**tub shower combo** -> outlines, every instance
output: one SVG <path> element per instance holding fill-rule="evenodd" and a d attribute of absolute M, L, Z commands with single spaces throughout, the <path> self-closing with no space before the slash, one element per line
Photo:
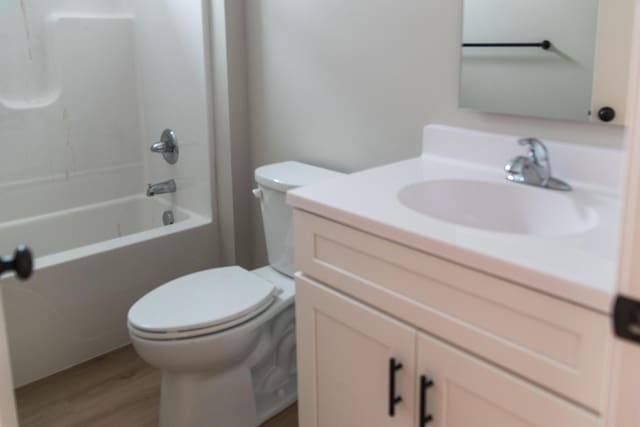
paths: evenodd
<path fill-rule="evenodd" d="M 50 0 L 6 0 L 0 8 L 0 26 L 11 38 L 0 38 L 0 204 L 0 248 L 3 270 L 16 267 L 24 255 L 21 248 L 13 259 L 14 249 L 24 243 L 33 251 L 35 271 L 29 281 L 20 281 L 16 274 L 4 275 L 0 282 L 4 300 L 15 384 L 23 385 L 126 344 L 129 340 L 126 322 L 128 308 L 145 293 L 173 278 L 217 264 L 217 248 L 211 196 L 209 102 L 206 89 L 208 77 L 204 4 L 177 0 Z"/>

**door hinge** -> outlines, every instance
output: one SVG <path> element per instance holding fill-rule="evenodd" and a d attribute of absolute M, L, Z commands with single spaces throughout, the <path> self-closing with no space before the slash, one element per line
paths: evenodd
<path fill-rule="evenodd" d="M 613 316 L 614 330 L 616 335 L 621 338 L 635 343 L 640 344 L 640 301 L 635 300 L 622 296 L 618 296 L 616 300 Z"/>

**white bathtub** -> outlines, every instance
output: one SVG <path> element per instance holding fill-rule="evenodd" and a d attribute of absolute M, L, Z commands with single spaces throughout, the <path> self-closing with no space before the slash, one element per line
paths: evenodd
<path fill-rule="evenodd" d="M 150 290 L 173 278 L 215 265 L 217 250 L 215 231 L 211 220 L 182 209 L 174 209 L 175 224 L 166 226 L 162 225 L 162 214 L 171 205 L 160 197 L 134 196 L 0 224 L 0 253 L 10 253 L 18 243 L 26 243 L 36 254 L 36 271 L 31 280 L 22 283 L 11 277 L 1 279 L 15 384 L 21 386 L 128 343 L 126 315 L 129 308 L 136 300 Z"/>

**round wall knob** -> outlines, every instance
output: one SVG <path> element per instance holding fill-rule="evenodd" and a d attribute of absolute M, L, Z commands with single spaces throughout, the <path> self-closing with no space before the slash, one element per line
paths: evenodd
<path fill-rule="evenodd" d="M 614 109 L 610 107 L 602 107 L 598 112 L 598 116 L 601 121 L 606 122 L 610 122 L 615 119 L 616 115 L 616 113 Z"/>

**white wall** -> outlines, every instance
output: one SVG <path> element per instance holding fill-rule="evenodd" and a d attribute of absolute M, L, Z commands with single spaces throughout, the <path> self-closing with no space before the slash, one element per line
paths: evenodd
<path fill-rule="evenodd" d="M 251 150 L 253 166 L 290 159 L 294 159 L 349 172 L 415 156 L 419 153 L 422 129 L 427 123 L 440 123 L 518 135 L 528 135 L 587 145 L 621 147 L 623 128 L 582 123 L 477 113 L 458 108 L 460 51 L 462 20 L 462 0 L 443 1 L 427 0 L 246 0 L 247 42 L 250 71 L 249 80 L 251 111 Z M 262 249 L 259 216 L 254 214 L 256 248 Z M 256 262 L 264 262 L 264 254 L 257 253 Z"/>
<path fill-rule="evenodd" d="M 599 0 L 548 0 L 526 1 L 500 0 L 464 0 L 463 43 L 495 42 L 540 42 L 547 39 L 553 43 L 549 51 L 538 48 L 488 48 L 466 47 L 462 49 L 461 96 L 461 105 L 480 111 L 590 121 L 595 46 Z"/>
<path fill-rule="evenodd" d="M 237 264 L 248 267 L 252 264 L 251 195 L 252 179 L 251 175 L 247 76 L 248 75 L 245 36 L 244 2 L 233 0 L 212 0 L 211 14 L 212 30 L 210 35 L 213 54 L 213 92 L 215 96 L 214 112 L 215 142 L 215 175 L 218 203 L 217 218 L 220 226 L 221 240 L 221 255 L 223 264 Z"/>

